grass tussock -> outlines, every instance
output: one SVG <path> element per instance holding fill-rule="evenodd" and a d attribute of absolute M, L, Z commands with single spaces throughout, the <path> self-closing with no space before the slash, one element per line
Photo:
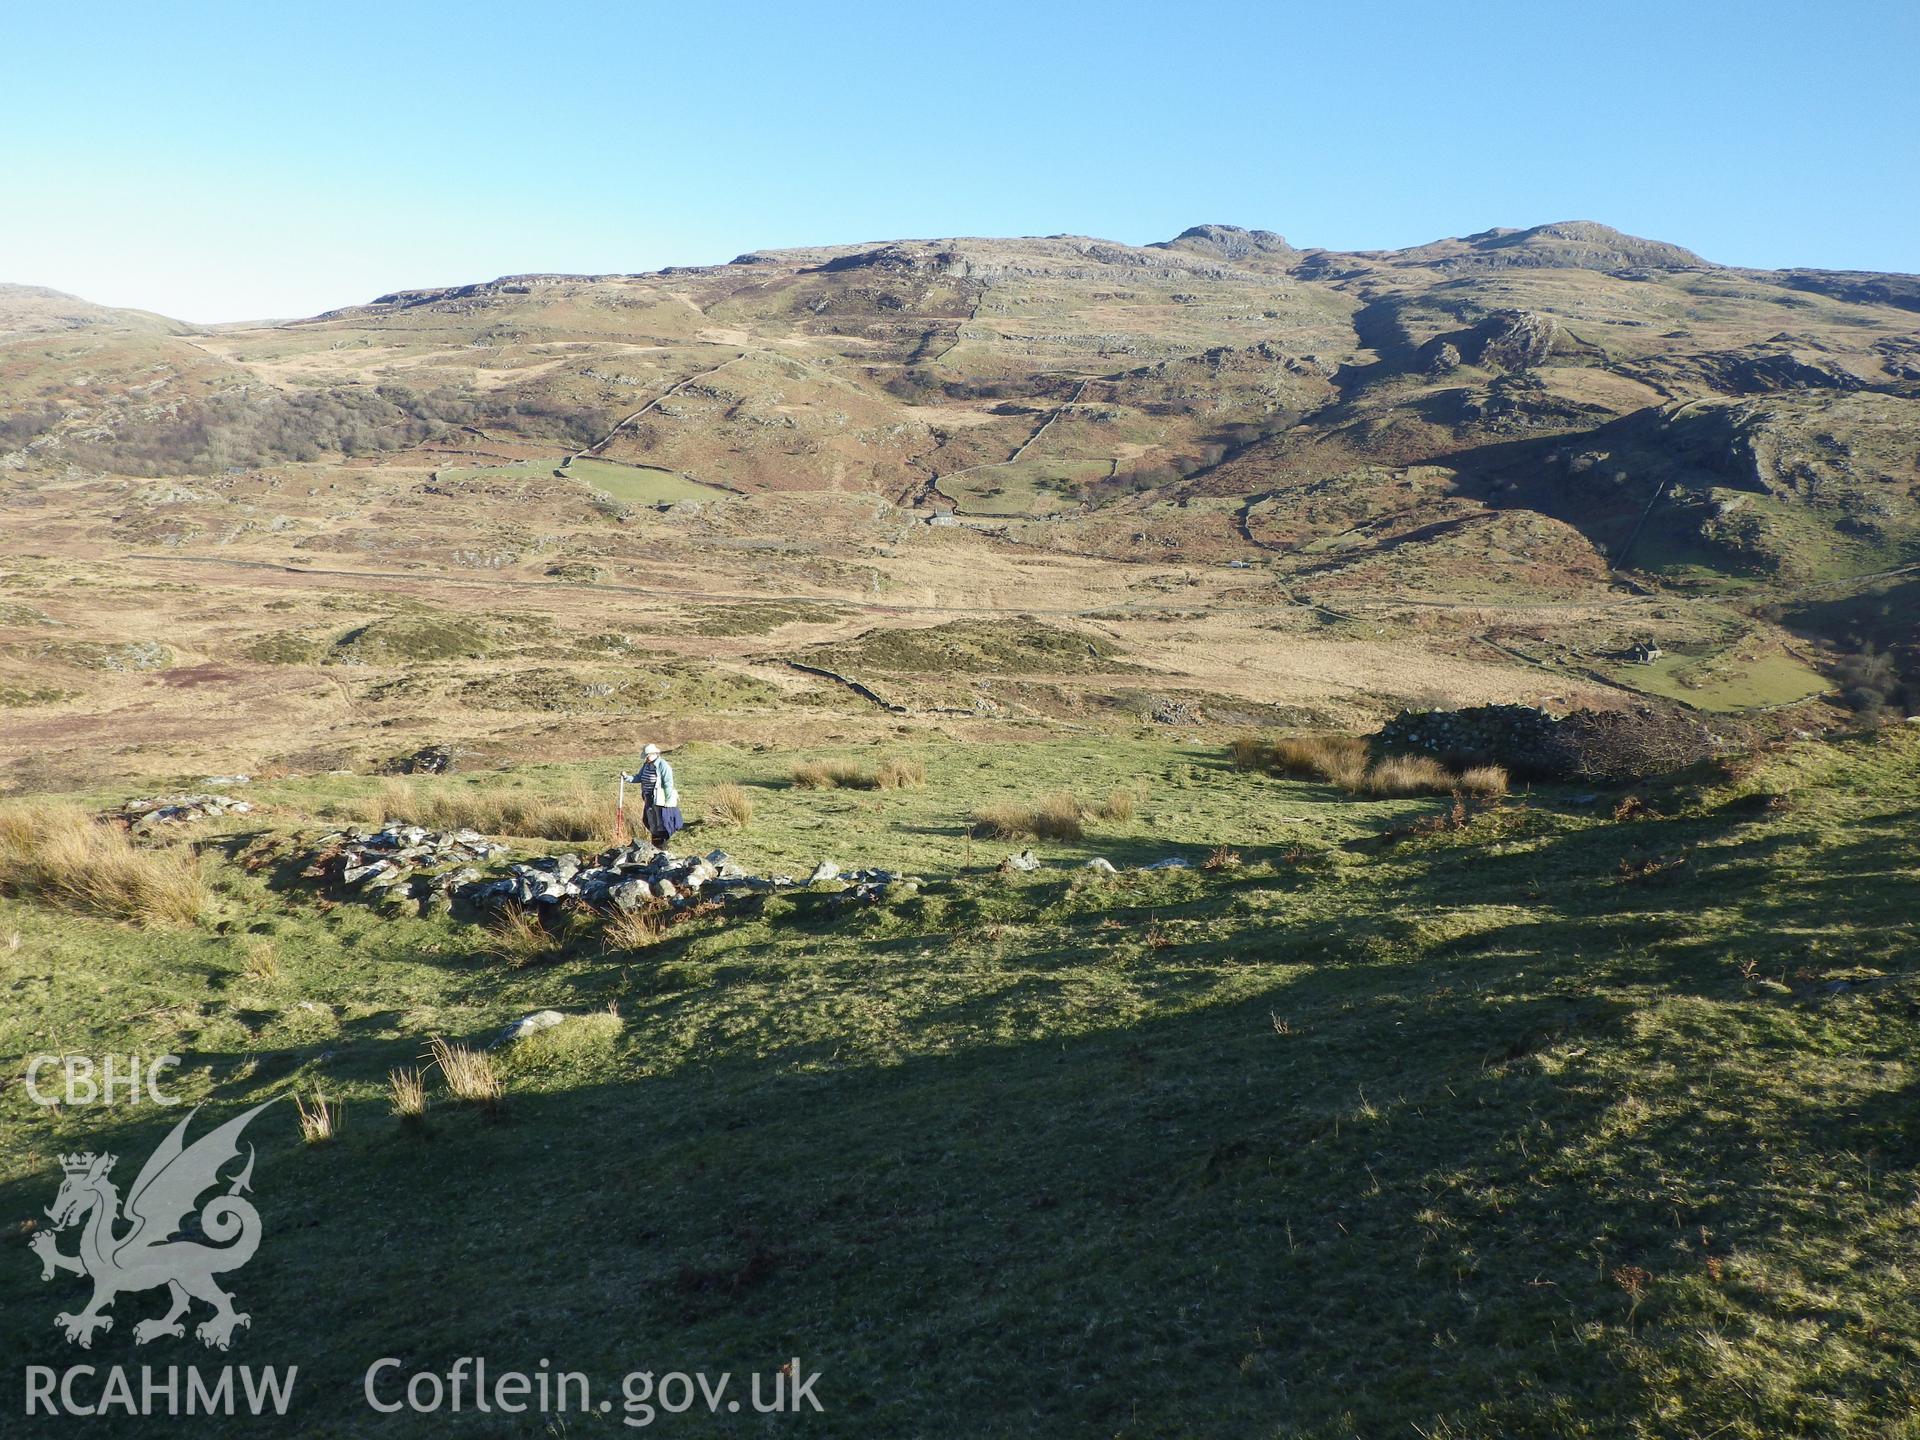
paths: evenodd
<path fill-rule="evenodd" d="M 1233 738 L 1229 746 L 1231 760 L 1237 768 L 1250 771 L 1264 769 L 1269 766 L 1273 748 L 1265 738 L 1254 734 L 1244 734 Z"/>
<path fill-rule="evenodd" d="M 1504 795 L 1508 788 L 1507 771 L 1496 765 L 1477 766 L 1457 773 L 1430 756 L 1396 755 L 1373 759 L 1366 739 L 1352 735 L 1320 734 L 1288 737 L 1267 741 L 1251 736 L 1237 737 L 1229 750 L 1237 768 L 1261 769 L 1289 778 L 1320 781 L 1353 794 L 1389 798 L 1462 793 L 1483 797 Z"/>
<path fill-rule="evenodd" d="M 245 945 L 244 972 L 249 979 L 260 984 L 269 984 L 279 979 L 280 971 L 277 947 L 270 937 L 256 936 L 248 939 Z"/>
<path fill-rule="evenodd" d="M 804 790 L 820 790 L 833 788 L 826 767 L 823 763 L 815 761 L 795 762 L 790 771 L 790 779 L 793 787 Z"/>
<path fill-rule="evenodd" d="M 1083 836 L 1082 808 L 1077 798 L 1070 792 L 1064 790 L 1055 792 L 1043 798 L 1033 811 L 1032 825 L 1037 838 L 1056 840 L 1078 840 Z"/>
<path fill-rule="evenodd" d="M 430 1066 L 439 1070 L 451 1094 L 457 1099 L 490 1107 L 498 1105 L 506 1092 L 491 1055 L 435 1036 L 429 1043 Z"/>
<path fill-rule="evenodd" d="M 1360 788 L 1367 794 L 1385 797 L 1394 797 L 1449 793 L 1453 787 L 1453 775 L 1447 768 L 1431 757 L 1397 755 L 1384 758 L 1371 766 L 1363 775 Z"/>
<path fill-rule="evenodd" d="M 971 832 L 975 837 L 1005 840 L 1019 839 L 1031 834 L 1030 824 L 1031 810 L 1013 803 L 1004 803 L 976 808 L 970 816 Z"/>
<path fill-rule="evenodd" d="M 299 1128 L 303 1141 L 310 1145 L 328 1143 L 334 1139 L 343 1122 L 344 1110 L 340 1105 L 327 1099 L 317 1085 L 310 1102 L 296 1092 L 294 1096 Z"/>
<path fill-rule="evenodd" d="M 1455 777 L 1455 787 L 1467 795 L 1486 797 L 1496 797 L 1508 793 L 1510 781 L 1508 773 L 1503 767 L 1496 765 L 1483 765 L 1468 768 Z"/>
<path fill-rule="evenodd" d="M 630 951 L 644 949 L 656 944 L 667 935 L 668 927 L 667 914 L 664 905 L 648 905 L 631 911 L 615 912 L 604 922 L 601 934 L 604 948 L 610 951 Z"/>
<path fill-rule="evenodd" d="M 557 794 L 512 789 L 501 785 L 430 777 L 395 777 L 385 780 L 365 808 L 364 818 L 375 824 L 404 821 L 441 829 L 471 829 L 483 833 L 576 842 L 610 843 L 614 818 L 613 793 L 578 779 Z"/>
<path fill-rule="evenodd" d="M 795 788 L 810 790 L 851 789 L 866 790 L 922 789 L 926 782 L 926 769 L 921 761 L 899 757 L 889 757 L 870 770 L 851 760 L 798 761 L 789 772 Z"/>
<path fill-rule="evenodd" d="M 985 807 L 975 811 L 971 817 L 973 834 L 977 837 L 1010 840 L 1030 838 L 1059 841 L 1077 841 L 1084 836 L 1083 809 L 1076 796 L 1065 790 L 1049 794 L 1033 805 L 1008 803 Z"/>
<path fill-rule="evenodd" d="M 874 772 L 874 787 L 885 790 L 922 789 L 926 783 L 926 771 L 923 763 L 913 759 L 894 757 L 886 760 Z"/>
<path fill-rule="evenodd" d="M 732 783 L 726 783 L 713 787 L 709 799 L 709 818 L 716 823 L 741 828 L 751 825 L 755 813 L 755 799 L 745 787 Z"/>
<path fill-rule="evenodd" d="M 559 942 L 546 928 L 540 915 L 535 911 L 516 906 L 509 906 L 498 913 L 489 924 L 492 942 L 486 954 L 509 965 L 525 965 L 548 957 L 558 948 Z"/>
<path fill-rule="evenodd" d="M 107 918 L 156 925 L 191 925 L 199 920 L 210 897 L 196 855 L 186 847 L 145 847 L 116 825 L 97 822 L 76 806 L 26 801 L 0 805 L 0 891 Z"/>
<path fill-rule="evenodd" d="M 1291 778 L 1320 780 L 1354 792 L 1363 789 L 1369 766 L 1368 747 L 1361 737 L 1341 735 L 1312 735 L 1282 738 L 1271 743 L 1267 765 L 1273 772 Z"/>
<path fill-rule="evenodd" d="M 424 1073 L 418 1068 L 406 1067 L 393 1069 L 388 1076 L 389 1104 L 391 1113 L 405 1121 L 417 1121 L 425 1117 L 428 1101 Z"/>
<path fill-rule="evenodd" d="M 1097 815 L 1102 820 L 1119 823 L 1130 821 L 1135 813 L 1137 798 L 1133 790 L 1125 788 L 1115 788 L 1096 808 Z"/>
<path fill-rule="evenodd" d="M 873 776 L 855 762 L 846 760 L 800 761 L 791 768 L 792 782 L 796 788 L 812 790 L 849 789 L 875 789 Z"/>

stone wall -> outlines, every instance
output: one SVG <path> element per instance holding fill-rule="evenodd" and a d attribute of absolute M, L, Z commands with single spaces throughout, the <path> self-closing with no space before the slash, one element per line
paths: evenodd
<path fill-rule="evenodd" d="M 1426 754 L 1454 766 L 1501 764 L 1517 775 L 1549 776 L 1560 772 L 1553 739 L 1560 720 L 1541 709 L 1523 705 L 1493 705 L 1456 710 L 1404 711 L 1392 718 L 1374 738 L 1375 747 L 1383 753 Z"/>
<path fill-rule="evenodd" d="M 1721 734 L 1674 708 L 1645 705 L 1619 710 L 1575 710 L 1560 718 L 1526 705 L 1496 705 L 1457 710 L 1405 711 L 1391 719 L 1373 739 L 1377 752 L 1430 755 L 1456 768 L 1482 764 L 1500 764 L 1516 777 L 1626 784 L 1679 772 L 1741 742 L 1738 725 L 1723 724 Z"/>

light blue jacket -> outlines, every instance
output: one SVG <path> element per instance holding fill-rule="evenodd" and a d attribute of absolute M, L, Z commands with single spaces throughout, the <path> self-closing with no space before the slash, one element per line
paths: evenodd
<path fill-rule="evenodd" d="M 679 798 L 673 769 L 665 757 L 661 756 L 654 760 L 658 778 L 656 795 L 642 797 L 646 803 L 651 803 L 661 808 L 679 808 Z M 640 771 L 627 776 L 629 783 L 639 784 Z"/>

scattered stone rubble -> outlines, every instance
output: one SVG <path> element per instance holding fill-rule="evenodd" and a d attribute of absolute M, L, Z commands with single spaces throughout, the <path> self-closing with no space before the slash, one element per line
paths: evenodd
<path fill-rule="evenodd" d="M 133 834 L 146 834 L 167 825 L 188 823 L 228 815 L 250 814 L 254 808 L 251 803 L 220 794 L 188 794 L 132 800 L 125 803 L 120 813 Z"/>
<path fill-rule="evenodd" d="M 919 894 L 923 879 L 876 867 L 844 871 L 832 859 L 821 860 L 804 880 L 786 874 L 752 875 L 722 850 L 691 856 L 677 855 L 641 839 L 588 856 L 567 853 L 509 862 L 509 847 L 471 830 L 437 832 L 418 825 L 391 823 L 381 829 L 340 831 L 321 837 L 304 872 L 305 877 L 334 885 L 370 902 L 419 905 L 426 913 L 446 913 L 459 906 L 473 913 L 574 903 L 604 910 L 628 913 L 655 903 L 681 909 L 699 902 L 775 893 L 829 890 L 835 906 L 869 905 Z M 1007 856 L 998 867 L 1002 873 L 1038 872 L 1044 864 L 1031 848 Z M 1174 855 L 1136 868 L 1142 872 L 1186 868 L 1188 860 Z M 1083 867 L 1103 876 L 1120 873 L 1105 857 L 1093 857 Z"/>
<path fill-rule="evenodd" d="M 508 847 L 470 830 L 435 832 L 420 826 L 394 823 L 378 831 L 344 831 L 321 838 L 306 875 L 365 893 L 368 900 L 419 900 L 430 910 L 450 910 L 456 903 L 487 911 L 577 901 L 592 907 L 629 912 L 656 901 L 682 907 L 695 901 L 837 883 L 848 900 L 864 904 L 918 892 L 921 880 L 878 868 L 843 872 L 831 861 L 822 861 L 805 883 L 785 874 L 751 875 L 720 849 L 703 856 L 680 856 L 642 839 L 586 857 L 568 853 L 506 863 L 505 873 L 487 873 L 480 866 L 506 856 Z"/>
<path fill-rule="evenodd" d="M 393 758 L 381 767 L 381 773 L 396 775 L 427 774 L 444 774 L 456 769 L 458 753 L 446 745 L 430 744 L 408 754 Z"/>
<path fill-rule="evenodd" d="M 364 892 L 368 900 L 421 899 L 432 909 L 450 909 L 455 892 L 484 880 L 478 864 L 506 854 L 509 848 L 474 831 L 434 832 L 420 826 L 393 823 L 380 830 L 336 832 L 322 838 L 305 873 L 310 878 L 327 880 L 349 889 Z"/>
<path fill-rule="evenodd" d="M 1151 714 L 1153 721 L 1158 724 L 1176 726 L 1187 726 L 1203 724 L 1207 718 L 1204 711 L 1189 702 L 1170 698 L 1160 698 L 1154 703 Z"/>
<path fill-rule="evenodd" d="M 1036 872 L 1042 868 L 1042 862 L 1031 847 L 1004 857 L 997 867 L 1000 874 Z M 1157 871 L 1189 868 L 1190 862 L 1181 856 L 1171 856 L 1132 868 L 1141 871 Z M 1106 857 L 1095 856 L 1086 861 L 1083 868 L 1101 875 L 1114 875 L 1120 872 Z"/>

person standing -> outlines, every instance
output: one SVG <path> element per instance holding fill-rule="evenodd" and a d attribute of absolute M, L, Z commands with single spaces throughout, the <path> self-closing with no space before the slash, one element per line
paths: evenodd
<path fill-rule="evenodd" d="M 672 834 L 683 828 L 676 781 L 672 767 L 655 743 L 644 746 L 642 767 L 628 779 L 640 788 L 643 802 L 642 826 L 656 847 L 664 848 Z"/>

